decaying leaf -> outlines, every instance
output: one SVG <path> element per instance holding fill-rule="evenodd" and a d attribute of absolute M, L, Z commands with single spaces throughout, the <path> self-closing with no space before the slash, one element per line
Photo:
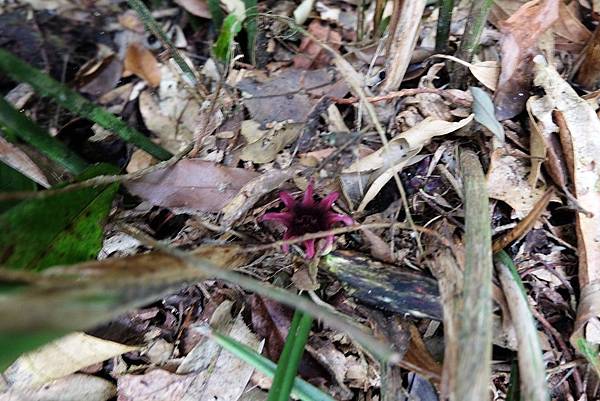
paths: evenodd
<path fill-rule="evenodd" d="M 600 29 L 597 27 L 589 40 L 585 49 L 581 66 L 576 77 L 576 81 L 584 87 L 585 89 L 592 90 L 596 89 L 600 80 Z"/>
<path fill-rule="evenodd" d="M 181 6 L 187 11 L 192 14 L 199 17 L 210 19 L 211 15 L 208 4 L 207 0 L 175 0 L 175 2 Z"/>
<path fill-rule="evenodd" d="M 273 161 L 281 150 L 286 146 L 295 141 L 303 128 L 303 124 L 283 123 L 279 123 L 273 124 L 273 127 L 266 130 L 259 129 L 260 124 L 252 120 L 247 120 L 242 122 L 241 133 L 246 139 L 248 143 L 241 151 L 240 156 L 241 160 L 251 161 L 257 163 L 267 163 Z"/>
<path fill-rule="evenodd" d="M 502 121 L 513 117 L 521 112 L 527 100 L 529 90 L 531 86 L 532 70 L 531 60 L 537 48 L 537 42 L 541 35 L 559 18 L 559 0 L 532 0 L 520 7 L 518 11 L 502 24 L 503 37 L 502 42 L 502 68 L 494 98 L 497 118 Z"/>
<path fill-rule="evenodd" d="M 173 208 L 179 208 L 191 211 L 220 211 L 239 191 L 248 181 L 258 176 L 258 173 L 246 169 L 226 167 L 209 162 L 195 159 L 184 159 L 172 166 L 146 175 L 140 179 L 126 184 L 128 190 L 155 205 Z"/>
<path fill-rule="evenodd" d="M 243 93 L 243 103 L 247 108 L 253 120 L 261 124 L 263 128 L 269 123 L 286 121 L 297 123 L 305 123 L 312 108 L 317 102 L 319 97 L 326 95 L 337 97 L 342 97 L 348 92 L 345 84 L 336 82 L 336 78 L 328 69 L 306 70 L 288 68 L 268 78 L 259 74 L 242 80 L 236 85 Z"/>
<path fill-rule="evenodd" d="M 520 157 L 515 157 L 516 151 L 509 155 L 504 148 L 499 148 L 492 152 L 491 156 L 490 165 L 487 175 L 488 190 L 490 198 L 492 198 L 504 201 L 514 209 L 515 217 L 522 219 L 529 213 L 542 197 L 545 191 L 545 187 L 532 187 L 527 180 L 530 170 L 528 164 L 527 156 L 524 154 Z"/>
<path fill-rule="evenodd" d="M 128 346 L 94 337 L 81 332 L 68 335 L 52 342 L 35 351 L 22 355 L 3 373 L 3 377 L 11 388 L 23 388 L 34 387 L 66 376 L 86 367 L 124 353 L 136 350 L 139 347 Z"/>
<path fill-rule="evenodd" d="M 575 195 L 580 206 L 591 214 L 579 212 L 576 219 L 579 257 L 579 280 L 582 293 L 575 325 L 575 330 L 571 340 L 574 346 L 578 345 L 576 340 L 583 338 L 596 344 L 600 343 L 600 338 L 593 329 L 600 315 L 600 289 L 598 285 L 600 281 L 600 214 L 598 206 L 600 202 L 600 121 L 594 110 L 589 103 L 579 97 L 569 84 L 563 80 L 553 67 L 548 66 L 541 56 L 534 59 L 536 69 L 535 84 L 544 88 L 546 99 L 561 116 L 564 120 L 565 128 L 560 130 L 561 141 L 573 179 Z"/>

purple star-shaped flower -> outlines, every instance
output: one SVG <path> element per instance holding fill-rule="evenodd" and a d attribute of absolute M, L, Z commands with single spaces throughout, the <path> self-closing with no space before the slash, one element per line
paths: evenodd
<path fill-rule="evenodd" d="M 281 192 L 279 195 L 285 206 L 284 211 L 264 214 L 261 219 L 263 221 L 276 221 L 282 223 L 286 228 L 283 239 L 285 240 L 301 236 L 310 233 L 330 230 L 334 224 L 340 222 L 347 225 L 351 225 L 354 223 L 351 217 L 333 212 L 331 208 L 333 204 L 339 197 L 339 193 L 333 192 L 317 203 L 313 196 L 314 189 L 312 181 L 307 187 L 302 199 L 295 199 L 287 192 Z M 308 259 L 312 259 L 316 254 L 315 243 L 315 239 L 310 239 L 303 242 L 305 249 L 305 254 Z M 328 235 L 325 239 L 325 249 L 332 245 L 334 240 L 334 235 Z M 285 244 L 283 247 L 284 252 L 289 252 L 289 245 Z"/>

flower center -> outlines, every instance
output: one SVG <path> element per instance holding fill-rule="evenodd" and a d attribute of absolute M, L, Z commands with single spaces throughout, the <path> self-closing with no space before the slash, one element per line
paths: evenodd
<path fill-rule="evenodd" d="M 327 229 L 326 219 L 323 212 L 317 208 L 313 207 L 309 208 L 296 206 L 294 210 L 294 216 L 292 229 L 294 235 L 300 235 L 322 231 Z"/>

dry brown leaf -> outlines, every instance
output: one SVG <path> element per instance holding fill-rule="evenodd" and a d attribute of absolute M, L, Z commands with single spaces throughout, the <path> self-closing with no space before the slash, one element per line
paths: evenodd
<path fill-rule="evenodd" d="M 139 348 L 129 346 L 91 336 L 84 333 L 73 333 L 52 342 L 36 350 L 20 356 L 3 374 L 4 380 L 13 388 L 25 388 L 34 387 L 66 376 L 86 367 L 124 353 L 136 350 Z"/>
<path fill-rule="evenodd" d="M 181 6 L 187 11 L 193 15 L 208 19 L 211 19 L 211 14 L 206 0 L 175 0 L 175 2 Z"/>
<path fill-rule="evenodd" d="M 560 130 L 561 140 L 574 183 L 575 195 L 580 206 L 591 214 L 578 213 L 576 218 L 579 261 L 579 279 L 582 295 L 575 324 L 575 330 L 571 340 L 575 346 L 578 339 L 582 337 L 600 344 L 600 338 L 592 335 L 595 322 L 600 314 L 600 243 L 600 121 L 594 110 L 587 101 L 581 99 L 569 84 L 563 80 L 553 67 L 548 66 L 541 57 L 536 57 L 535 62 L 536 73 L 535 84 L 544 88 L 547 101 L 563 116 L 565 128 Z M 587 329 L 592 329 L 588 334 Z"/>
<path fill-rule="evenodd" d="M 239 191 L 247 182 L 258 176 L 258 173 L 246 169 L 226 167 L 209 162 L 195 159 L 184 159 L 171 167 L 151 173 L 138 180 L 127 183 L 126 187 L 134 194 L 158 206 L 174 208 L 180 208 L 191 211 L 208 211 L 213 212 L 220 211 Z"/>
<path fill-rule="evenodd" d="M 394 256 L 391 250 L 390 244 L 383 240 L 380 236 L 376 234 L 372 231 L 368 229 L 363 229 L 362 232 L 369 247 L 369 251 L 373 257 L 382 261 L 390 263 L 396 262 Z"/>
<path fill-rule="evenodd" d="M 523 218 L 530 212 L 543 196 L 545 191 L 545 187 L 532 187 L 527 180 L 530 171 L 527 161 L 527 157 L 524 153 L 521 157 L 517 157 L 513 154 L 507 154 L 506 149 L 500 148 L 492 152 L 491 157 L 489 170 L 487 174 L 487 179 L 489 195 L 492 198 L 504 201 L 514 209 L 514 213 L 517 218 Z"/>
<path fill-rule="evenodd" d="M 575 80 L 587 90 L 595 90 L 600 80 L 600 28 L 597 27 L 588 42 L 583 55 L 582 54 L 583 60 Z"/>
<path fill-rule="evenodd" d="M 145 80 L 151 87 L 156 87 L 160 84 L 161 78 L 161 72 L 158 62 L 150 50 L 138 43 L 132 43 L 128 46 L 124 61 L 124 66 L 125 70 L 130 72 Z"/>
<path fill-rule="evenodd" d="M 6 141 L 3 136 L 0 136 L 0 159 L 6 164 L 32 180 L 46 188 L 48 188 L 50 185 L 42 171 L 37 166 L 26 154 L 17 147 Z"/>
<path fill-rule="evenodd" d="M 333 57 L 319 45 L 306 36 L 302 41 L 299 48 L 299 53 L 293 59 L 294 67 L 301 69 L 316 69 L 328 66 Z M 341 44 L 341 35 L 336 31 L 332 30 L 330 26 L 326 24 L 322 24 L 320 21 L 315 19 L 309 24 L 308 31 L 323 43 L 327 44 L 336 50 L 340 48 Z"/>
<path fill-rule="evenodd" d="M 579 53 L 589 38 L 591 33 L 577 16 L 576 11 L 579 6 L 578 2 L 572 2 L 568 5 L 562 0 L 559 5 L 559 18 L 553 26 L 553 30 L 556 36 L 556 46 L 558 49 L 570 51 L 574 53 Z"/>
<path fill-rule="evenodd" d="M 522 111 L 526 101 L 531 84 L 532 73 L 531 60 L 537 47 L 538 38 L 559 18 L 559 0 L 532 0 L 520 7 L 518 11 L 502 24 L 501 30 L 503 34 L 501 52 L 502 50 L 502 67 L 494 99 L 496 110 L 496 116 L 500 121 L 514 117 Z"/>

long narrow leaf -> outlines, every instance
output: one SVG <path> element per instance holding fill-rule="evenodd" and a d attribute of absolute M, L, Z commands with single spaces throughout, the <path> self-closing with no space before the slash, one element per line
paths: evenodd
<path fill-rule="evenodd" d="M 221 346 L 228 351 L 232 353 L 245 362 L 250 364 L 256 369 L 270 378 L 274 377 L 277 365 L 259 354 L 254 350 L 247 346 L 229 337 L 213 331 L 211 334 L 213 339 Z M 326 394 L 316 387 L 300 378 L 296 377 L 294 381 L 294 385 L 292 389 L 292 396 L 296 397 L 303 401 L 335 401 L 335 399 Z"/>
<path fill-rule="evenodd" d="M 93 121 L 104 128 L 118 135 L 126 141 L 135 145 L 157 158 L 163 160 L 168 159 L 173 155 L 136 130 L 130 127 L 121 119 L 101 107 L 95 105 L 76 92 L 63 85 L 4 49 L 0 49 L 0 70 L 18 82 L 25 82 L 32 86 L 34 90 L 43 96 L 49 96 L 57 103 L 74 113 Z"/>
<path fill-rule="evenodd" d="M 0 125 L 5 127 L 21 139 L 34 147 L 39 151 L 50 159 L 59 164 L 74 174 L 80 174 L 86 168 L 87 163 L 60 141 L 52 137 L 40 127 L 32 121 L 24 114 L 19 112 L 8 102 L 0 95 Z"/>

